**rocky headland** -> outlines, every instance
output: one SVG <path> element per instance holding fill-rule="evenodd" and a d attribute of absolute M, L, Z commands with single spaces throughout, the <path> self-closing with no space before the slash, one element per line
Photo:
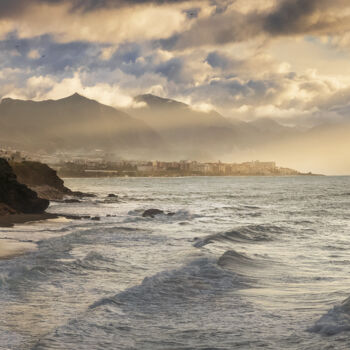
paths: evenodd
<path fill-rule="evenodd" d="M 52 169 L 45 164 L 39 162 L 29 161 L 22 162 L 11 162 L 9 163 L 13 171 L 17 178 L 18 182 L 25 185 L 33 191 L 35 191 L 38 195 L 41 198 L 49 200 L 61 200 L 67 195 L 73 195 L 72 191 L 65 187 L 63 181 L 57 175 L 56 171 Z"/>
<path fill-rule="evenodd" d="M 80 202 L 80 198 L 95 196 L 92 194 L 72 191 L 68 188 L 64 186 L 63 180 L 58 176 L 56 171 L 51 168 L 47 165 L 39 162 L 31 161 L 16 162 L 12 161 L 9 162 L 0 157 L 0 227 L 12 226 L 17 223 L 22 223 L 30 221 L 35 221 L 58 217 L 57 215 L 45 212 L 49 205 L 50 201 L 61 201 L 69 203 L 76 203 Z M 96 220 L 97 218 L 88 216 L 89 219 Z M 83 217 L 74 216 L 74 219 L 80 219 Z"/>
<path fill-rule="evenodd" d="M 63 200 L 67 197 L 88 197 L 94 195 L 80 192 L 75 192 L 64 186 L 64 181 L 58 176 L 56 171 L 45 164 L 34 161 L 24 161 L 22 162 L 10 162 L 10 165 L 17 178 L 17 181 L 25 185 L 37 193 L 40 198 L 42 198 L 53 201 L 59 201 Z M 68 201 L 79 201 L 75 198 L 66 199 Z"/>
<path fill-rule="evenodd" d="M 5 159 L 0 158 L 0 226 L 10 226 L 16 222 L 24 222 L 52 217 L 52 214 L 45 213 L 45 211 L 49 205 L 49 200 L 39 197 L 37 193 L 24 184 L 19 182 L 13 170 L 9 164 Z"/>

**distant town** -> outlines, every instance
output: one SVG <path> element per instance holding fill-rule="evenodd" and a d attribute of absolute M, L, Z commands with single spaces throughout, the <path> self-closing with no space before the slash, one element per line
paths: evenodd
<path fill-rule="evenodd" d="M 88 159 L 81 157 L 64 155 L 64 157 L 45 155 L 31 155 L 27 153 L 8 149 L 0 149 L 0 157 L 15 162 L 20 162 L 28 160 L 34 160 L 49 164 L 56 170 L 61 177 L 164 177 L 187 176 L 283 176 L 306 175 L 312 175 L 312 173 L 301 173 L 296 170 L 277 166 L 275 162 L 252 161 L 240 163 L 224 163 L 220 161 L 214 162 L 201 162 L 190 160 L 185 160 L 170 162 L 161 161 L 117 160 L 107 160 L 102 158 Z"/>

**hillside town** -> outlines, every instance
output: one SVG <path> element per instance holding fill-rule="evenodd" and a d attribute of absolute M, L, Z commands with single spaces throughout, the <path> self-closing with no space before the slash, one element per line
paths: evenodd
<path fill-rule="evenodd" d="M 90 161 L 80 162 L 68 162 L 57 165 L 56 168 L 60 176 L 65 177 L 76 177 L 129 176 L 147 176 L 145 177 L 162 176 L 168 177 L 175 176 L 254 176 L 271 176 L 302 175 L 298 171 L 287 168 L 278 167 L 275 162 L 264 162 L 256 161 L 240 163 L 225 163 L 221 162 L 203 163 L 185 160 L 177 162 L 149 161 L 127 161 L 108 162 L 94 162 Z"/>

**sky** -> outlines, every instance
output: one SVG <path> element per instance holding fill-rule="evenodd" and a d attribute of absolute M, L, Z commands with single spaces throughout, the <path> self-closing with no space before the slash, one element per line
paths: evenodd
<path fill-rule="evenodd" d="M 0 0 L 0 98 L 7 97 L 38 100 L 63 98 L 75 92 L 119 108 L 138 107 L 133 97 L 140 94 L 151 93 L 191 104 L 194 108 L 205 111 L 215 109 L 227 117 L 248 120 L 269 117 L 274 118 L 287 125 L 313 126 L 321 123 L 347 120 L 350 108 L 350 4 L 347 0 L 100 0 Z"/>

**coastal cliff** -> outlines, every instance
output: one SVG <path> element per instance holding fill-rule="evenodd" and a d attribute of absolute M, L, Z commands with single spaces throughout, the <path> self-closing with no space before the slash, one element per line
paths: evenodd
<path fill-rule="evenodd" d="M 10 162 L 10 165 L 19 182 L 27 186 L 32 190 L 36 192 L 40 198 L 43 198 L 49 200 L 61 200 L 67 195 L 76 195 L 71 190 L 64 186 L 63 180 L 59 178 L 56 171 L 51 168 L 47 165 L 39 162 L 31 161 L 26 161 L 22 162 Z"/>
<path fill-rule="evenodd" d="M 49 205 L 49 201 L 47 199 L 39 198 L 36 192 L 32 190 L 25 185 L 17 181 L 17 178 L 13 170 L 7 161 L 1 158 L 0 159 L 0 215 L 23 214 L 40 214 L 44 212 Z"/>

